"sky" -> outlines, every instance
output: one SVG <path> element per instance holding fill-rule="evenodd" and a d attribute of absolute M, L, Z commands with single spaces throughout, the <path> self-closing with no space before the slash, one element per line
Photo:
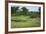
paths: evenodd
<path fill-rule="evenodd" d="M 24 6 L 30 11 L 39 11 L 39 7 L 37 6 Z M 20 6 L 20 10 L 22 7 L 23 6 Z"/>
<path fill-rule="evenodd" d="M 37 6 L 27 6 L 26 8 L 30 11 L 39 11 L 39 7 Z"/>
<path fill-rule="evenodd" d="M 21 7 L 25 7 L 30 11 L 39 11 L 39 7 L 37 6 L 19 6 L 19 9 L 23 8 Z M 16 5 L 16 7 L 17 7 L 17 6 Z"/>

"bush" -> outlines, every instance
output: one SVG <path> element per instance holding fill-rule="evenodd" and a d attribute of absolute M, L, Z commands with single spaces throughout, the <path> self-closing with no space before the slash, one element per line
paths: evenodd
<path fill-rule="evenodd" d="M 31 13 L 30 18 L 36 18 L 37 16 L 37 14 L 32 14 Z"/>

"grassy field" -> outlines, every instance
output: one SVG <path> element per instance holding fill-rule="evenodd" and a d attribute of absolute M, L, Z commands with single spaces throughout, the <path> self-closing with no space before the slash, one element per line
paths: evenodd
<path fill-rule="evenodd" d="M 39 18 L 29 18 L 29 16 L 11 16 L 11 28 L 19 28 L 30 27 L 40 27 L 40 22 Z M 16 21 L 18 19 L 22 21 L 16 22 Z"/>

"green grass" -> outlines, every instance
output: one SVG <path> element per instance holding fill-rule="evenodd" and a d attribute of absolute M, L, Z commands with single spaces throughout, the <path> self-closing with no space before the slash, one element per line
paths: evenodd
<path fill-rule="evenodd" d="M 30 17 L 28 16 L 12 16 L 11 19 L 13 20 L 17 18 L 20 19 L 26 19 Z"/>
<path fill-rule="evenodd" d="M 19 28 L 30 27 L 40 27 L 40 25 L 39 18 L 29 18 L 29 16 L 12 16 L 12 18 L 10 19 L 15 20 L 16 18 L 24 20 L 25 19 L 27 21 L 22 22 L 24 21 L 19 22 L 13 21 L 11 21 L 11 28 Z"/>

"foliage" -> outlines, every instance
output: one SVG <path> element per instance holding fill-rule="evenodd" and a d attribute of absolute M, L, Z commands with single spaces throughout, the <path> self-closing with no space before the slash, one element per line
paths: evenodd
<path fill-rule="evenodd" d="M 22 7 L 23 12 L 22 10 L 23 15 L 27 15 L 28 9 L 26 7 Z"/>
<path fill-rule="evenodd" d="M 39 11 L 29 11 L 26 7 L 22 7 L 20 10 L 18 5 L 17 7 L 11 7 L 11 14 L 17 16 L 21 16 L 22 15 L 26 16 L 30 16 L 30 18 L 33 18 L 40 17 L 40 13 L 41 9 L 39 6 Z"/>

